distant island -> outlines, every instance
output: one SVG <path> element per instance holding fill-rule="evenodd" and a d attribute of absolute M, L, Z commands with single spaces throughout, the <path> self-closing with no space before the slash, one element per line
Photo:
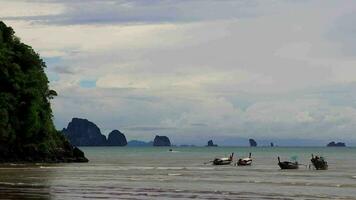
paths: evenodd
<path fill-rule="evenodd" d="M 138 147 L 140 147 L 153 146 L 153 142 L 152 141 L 148 142 L 141 141 L 137 140 L 132 140 L 128 142 L 127 146 Z"/>
<path fill-rule="evenodd" d="M 77 118 L 73 118 L 71 122 L 69 123 L 67 127 L 62 130 L 63 133 L 73 145 L 80 146 L 106 146 L 107 144 L 107 140 L 105 136 L 106 135 L 102 135 L 100 129 L 92 122 L 86 119 Z"/>
<path fill-rule="evenodd" d="M 342 142 L 337 142 L 337 143 L 333 141 L 329 143 L 328 142 L 327 147 L 346 147 L 346 144 Z"/>
<path fill-rule="evenodd" d="M 171 146 L 171 143 L 168 137 L 166 136 L 160 136 L 156 135 L 153 142 L 153 146 Z"/>
<path fill-rule="evenodd" d="M 117 146 L 142 147 L 146 147 L 153 146 L 157 147 L 164 146 L 176 146 L 172 145 L 170 139 L 166 136 L 162 136 L 156 135 L 153 140 L 148 142 L 139 140 L 135 140 L 127 141 L 125 134 L 118 130 L 114 130 L 109 133 L 107 137 L 101 133 L 100 128 L 94 123 L 86 119 L 76 118 L 75 116 L 68 124 L 66 128 L 63 128 L 62 132 L 66 138 L 70 141 L 72 145 L 79 146 Z M 327 147 L 344 147 L 347 145 L 342 142 L 335 142 L 333 141 L 329 143 L 328 142 Z M 251 137 L 248 141 L 250 147 L 257 147 L 258 145 L 257 141 Z M 209 140 L 205 146 L 208 147 L 217 147 L 218 145 L 213 142 L 213 140 Z M 268 141 L 267 145 L 264 146 L 274 147 L 276 146 L 274 142 Z M 191 147 L 195 145 L 177 145 L 183 147 Z"/>
<path fill-rule="evenodd" d="M 207 147 L 217 147 L 218 145 L 213 143 L 212 139 L 211 141 L 210 139 L 207 144 Z"/>
<path fill-rule="evenodd" d="M 257 147 L 257 142 L 253 139 L 249 139 L 250 148 L 251 147 Z"/>
<path fill-rule="evenodd" d="M 113 131 L 109 133 L 107 141 L 107 145 L 110 146 L 126 146 L 128 144 L 126 138 L 124 134 L 117 130 L 113 130 Z"/>
<path fill-rule="evenodd" d="M 108 138 L 104 135 L 101 132 L 97 125 L 90 121 L 86 119 L 77 118 L 73 118 L 71 122 L 69 123 L 67 127 L 62 130 L 63 133 L 73 145 L 80 146 L 126 146 L 127 142 L 126 138 L 124 134 L 117 130 L 113 130 L 108 136 Z"/>
<path fill-rule="evenodd" d="M 57 94 L 54 90 L 50 90 L 48 84 L 48 79 L 44 71 L 46 67 L 45 63 L 31 47 L 21 42 L 19 38 L 14 35 L 14 30 L 10 27 L 0 21 L 0 111 L 0 163 L 9 162 L 89 162 L 82 151 L 74 146 L 59 132 L 55 128 L 52 118 L 52 112 L 50 102 Z"/>
<path fill-rule="evenodd" d="M 73 118 L 69 123 L 67 127 L 62 129 L 62 132 L 67 139 L 74 145 L 79 146 L 131 146 L 135 147 L 148 146 L 171 146 L 170 139 L 166 136 L 155 136 L 154 141 L 152 142 L 147 142 L 136 140 L 134 140 L 127 142 L 126 136 L 118 130 L 114 130 L 110 132 L 107 138 L 101 132 L 100 128 L 96 124 L 92 122 L 87 119 L 77 118 Z"/>

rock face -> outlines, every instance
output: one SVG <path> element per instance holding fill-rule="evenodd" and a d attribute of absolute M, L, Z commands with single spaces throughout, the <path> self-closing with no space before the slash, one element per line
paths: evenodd
<path fill-rule="evenodd" d="M 73 118 L 71 122 L 68 125 L 66 129 L 65 127 L 62 131 L 71 143 L 72 145 L 79 146 L 105 146 L 107 145 L 107 141 L 105 136 L 101 134 L 101 132 L 99 128 L 92 122 L 88 121 L 87 119 Z"/>
<path fill-rule="evenodd" d="M 46 65 L 39 55 L 28 45 L 21 42 L 19 38 L 15 36 L 13 29 L 0 20 L 0 163 L 17 162 L 88 162 L 81 150 L 72 146 L 66 138 L 60 132 L 55 129 L 52 118 L 51 100 L 58 94 L 55 91 L 50 89 L 48 84 L 49 82 L 45 72 Z"/>
<path fill-rule="evenodd" d="M 257 142 L 253 139 L 249 139 L 250 147 L 256 147 L 257 146 Z"/>
<path fill-rule="evenodd" d="M 153 146 L 171 146 L 171 144 L 169 138 L 166 136 L 157 136 L 159 135 L 155 136 L 153 144 Z"/>
<path fill-rule="evenodd" d="M 217 147 L 218 145 L 213 143 L 212 139 L 211 141 L 210 139 L 207 144 L 208 147 Z"/>
<path fill-rule="evenodd" d="M 331 142 L 328 144 L 327 143 L 327 147 L 346 147 L 346 144 L 342 142 L 338 142 L 336 143 L 333 141 Z"/>
<path fill-rule="evenodd" d="M 119 131 L 117 130 L 113 130 L 113 131 L 109 133 L 107 143 L 108 146 L 125 146 L 127 145 L 127 141 L 125 135 Z"/>
<path fill-rule="evenodd" d="M 67 127 L 62 130 L 63 133 L 73 145 L 78 146 L 127 146 L 127 141 L 125 135 L 118 130 L 114 130 L 110 132 L 107 140 L 105 136 L 106 135 L 102 135 L 100 130 L 97 125 L 92 122 L 87 120 L 88 119 L 73 118 L 71 122 L 69 123 Z"/>

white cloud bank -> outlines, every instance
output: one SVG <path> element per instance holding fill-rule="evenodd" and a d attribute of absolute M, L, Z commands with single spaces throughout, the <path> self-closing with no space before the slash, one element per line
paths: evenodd
<path fill-rule="evenodd" d="M 71 117 L 85 117 L 95 122 L 104 130 L 119 128 L 126 132 L 129 138 L 151 139 L 155 133 L 170 135 L 175 143 L 187 142 L 186 137 L 196 144 L 211 138 L 252 137 L 264 139 L 287 138 L 328 140 L 341 139 L 356 144 L 356 86 L 356 58 L 351 45 L 344 46 L 349 36 L 352 42 L 352 29 L 347 29 L 347 20 L 356 20 L 347 17 L 356 10 L 354 1 L 210 1 L 148 1 L 96 1 L 86 4 L 79 1 L 53 1 L 19 2 L 6 4 L 6 11 L 0 15 L 9 25 L 13 26 L 19 36 L 46 57 L 49 75 L 54 77 L 51 85 L 60 95 L 53 104 L 56 123 L 59 129 L 65 126 Z M 96 88 L 84 88 L 79 85 L 84 79 L 96 82 Z M 23 7 L 34 7 L 33 12 L 26 13 Z M 346 25 L 336 31 L 341 18 Z M 48 13 L 51 8 L 56 11 Z"/>

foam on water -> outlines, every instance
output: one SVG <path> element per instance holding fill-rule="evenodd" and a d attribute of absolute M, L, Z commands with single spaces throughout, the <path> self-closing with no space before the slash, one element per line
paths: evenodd
<path fill-rule="evenodd" d="M 168 176 L 182 176 L 182 174 L 176 173 L 172 173 L 168 174 Z"/>
<path fill-rule="evenodd" d="M 182 170 L 186 168 L 184 167 L 158 167 L 155 169 L 160 170 Z"/>

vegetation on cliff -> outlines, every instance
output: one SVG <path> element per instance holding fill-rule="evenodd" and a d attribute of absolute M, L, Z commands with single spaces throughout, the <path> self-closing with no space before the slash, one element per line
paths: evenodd
<path fill-rule="evenodd" d="M 60 132 L 56 131 L 52 119 L 52 111 L 50 105 L 50 99 L 57 95 L 55 91 L 49 89 L 48 80 L 44 71 L 46 66 L 44 62 L 36 52 L 29 46 L 21 42 L 19 38 L 15 36 L 12 28 L 7 26 L 0 20 L 0 162 L 34 161 L 37 162 L 74 162 L 79 161 L 83 162 L 87 161 L 82 152 L 78 149 L 73 147 Z"/>

